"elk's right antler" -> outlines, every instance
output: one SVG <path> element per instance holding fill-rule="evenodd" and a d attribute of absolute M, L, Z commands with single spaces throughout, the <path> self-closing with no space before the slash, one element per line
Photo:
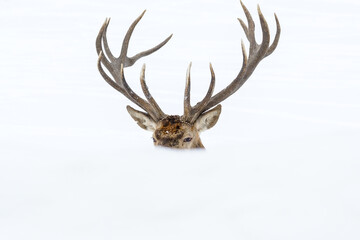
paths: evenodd
<path fill-rule="evenodd" d="M 109 18 L 106 19 L 100 30 L 96 39 L 96 49 L 99 57 L 97 65 L 100 73 L 107 83 L 117 90 L 148 113 L 154 121 L 158 121 L 166 116 L 160 108 L 150 93 L 145 81 L 145 65 L 143 65 L 140 78 L 142 89 L 147 100 L 147 101 L 142 98 L 135 93 L 126 82 L 124 74 L 124 68 L 131 66 L 139 59 L 145 56 L 152 54 L 166 44 L 172 36 L 171 35 L 155 47 L 139 53 L 132 57 L 127 56 L 129 41 L 134 29 L 145 13 L 145 10 L 130 26 L 124 38 L 120 56 L 117 58 L 113 55 L 109 48 L 106 35 L 108 26 L 110 22 Z M 111 75 L 112 79 L 104 70 L 102 66 L 103 64 Z"/>

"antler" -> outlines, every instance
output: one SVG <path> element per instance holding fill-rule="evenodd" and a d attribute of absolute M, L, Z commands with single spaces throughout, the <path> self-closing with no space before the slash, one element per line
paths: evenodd
<path fill-rule="evenodd" d="M 205 108 L 208 104 L 210 100 L 214 90 L 215 82 L 215 74 L 213 69 L 211 63 L 210 64 L 211 80 L 209 88 L 207 93 L 203 99 L 203 100 L 196 104 L 196 106 L 192 107 L 190 103 L 190 74 L 191 66 L 191 62 L 187 70 L 186 78 L 186 82 L 184 98 L 184 114 L 182 117 L 184 121 L 188 122 L 193 123 L 204 110 Z"/>
<path fill-rule="evenodd" d="M 147 101 L 142 98 L 135 93 L 126 82 L 124 74 L 124 68 L 131 66 L 139 59 L 145 56 L 152 54 L 166 44 L 172 36 L 171 35 L 155 47 L 139 53 L 132 57 L 127 56 L 129 42 L 134 29 L 145 13 L 146 9 L 130 26 L 124 38 L 120 55 L 117 59 L 111 52 L 107 40 L 107 29 L 110 22 L 110 18 L 107 18 L 101 28 L 96 39 L 96 49 L 99 57 L 97 64 L 100 73 L 107 83 L 125 96 L 134 103 L 144 110 L 156 121 L 161 119 L 166 116 L 160 108 L 150 93 L 145 81 L 145 65 L 143 65 L 141 72 L 140 80 L 143 92 L 147 100 Z M 102 64 L 108 70 L 112 77 L 112 78 L 103 70 Z"/>
<path fill-rule="evenodd" d="M 188 122 L 193 123 L 201 113 L 215 106 L 236 92 L 245 82 L 251 75 L 261 60 L 270 55 L 275 49 L 279 41 L 281 30 L 279 21 L 276 15 L 275 16 L 277 31 L 273 42 L 270 46 L 270 35 L 268 25 L 260 9 L 259 4 L 257 8 L 262 30 L 262 44 L 257 44 L 255 37 L 255 24 L 248 10 L 240 0 L 241 4 L 247 19 L 248 25 L 247 25 L 240 19 L 238 19 L 250 44 L 249 51 L 249 58 L 247 55 L 243 41 L 241 41 L 243 60 L 242 68 L 234 80 L 224 89 L 213 96 L 212 95 L 214 89 L 215 77 L 211 64 L 210 63 L 211 79 L 211 83 L 208 91 L 204 99 L 196 104 L 193 108 L 190 104 L 190 73 L 191 63 L 189 67 L 186 78 L 186 84 L 184 98 L 184 114 L 183 116 Z"/>

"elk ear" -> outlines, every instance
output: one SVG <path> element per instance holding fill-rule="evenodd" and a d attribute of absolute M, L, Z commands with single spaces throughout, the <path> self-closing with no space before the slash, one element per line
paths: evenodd
<path fill-rule="evenodd" d="M 155 131 L 156 127 L 156 122 L 151 118 L 149 114 L 136 110 L 133 108 L 129 106 L 127 106 L 127 110 L 131 116 L 137 123 L 140 127 L 146 130 L 151 131 Z"/>
<path fill-rule="evenodd" d="M 217 122 L 219 118 L 221 111 L 221 105 L 219 104 L 214 108 L 206 112 L 201 114 L 196 121 L 194 125 L 199 132 L 204 131 L 213 127 Z"/>

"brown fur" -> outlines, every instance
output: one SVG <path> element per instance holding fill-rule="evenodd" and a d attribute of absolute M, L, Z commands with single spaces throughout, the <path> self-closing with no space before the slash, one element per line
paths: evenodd
<path fill-rule="evenodd" d="M 175 115 L 171 115 L 166 117 L 165 119 L 161 120 L 157 123 L 156 129 L 153 135 L 154 140 L 154 144 L 157 145 L 174 148 L 203 148 L 199 135 L 197 131 L 194 126 L 186 122 L 182 121 L 180 116 Z M 191 141 L 188 142 L 184 141 L 187 138 L 191 138 Z"/>

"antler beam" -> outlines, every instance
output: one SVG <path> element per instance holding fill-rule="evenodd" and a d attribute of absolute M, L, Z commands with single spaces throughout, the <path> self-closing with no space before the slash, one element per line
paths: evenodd
<path fill-rule="evenodd" d="M 187 70 L 186 79 L 186 83 L 184 97 L 184 111 L 183 120 L 190 123 L 194 123 L 201 113 L 202 113 L 209 102 L 213 93 L 215 85 L 215 74 L 212 66 L 210 62 L 211 81 L 207 92 L 207 93 L 203 99 L 203 100 L 196 104 L 196 106 L 192 107 L 190 103 L 190 72 L 192 64 L 190 63 L 188 68 Z"/>

